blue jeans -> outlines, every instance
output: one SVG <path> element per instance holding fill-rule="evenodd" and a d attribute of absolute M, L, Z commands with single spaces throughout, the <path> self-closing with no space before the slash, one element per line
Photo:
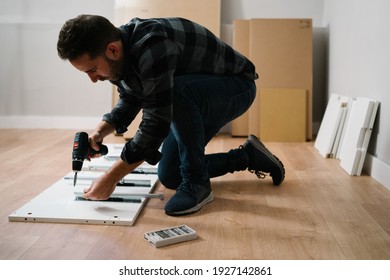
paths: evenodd
<path fill-rule="evenodd" d="M 240 155 L 236 154 L 232 157 L 232 153 L 221 153 L 205 155 L 205 146 L 219 131 L 225 125 L 244 113 L 251 105 L 255 97 L 256 91 L 255 82 L 238 76 L 231 76 L 204 74 L 193 74 L 175 77 L 173 97 L 173 117 L 169 133 L 162 146 L 162 156 L 158 168 L 158 175 L 161 182 L 168 188 L 175 189 L 184 181 L 199 184 L 207 182 L 210 178 L 220 176 L 237 169 L 237 155 L 239 161 Z"/>

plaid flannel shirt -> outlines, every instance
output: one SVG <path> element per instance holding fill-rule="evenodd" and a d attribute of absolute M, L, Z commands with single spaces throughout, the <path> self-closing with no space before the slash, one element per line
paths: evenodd
<path fill-rule="evenodd" d="M 131 140 L 127 142 L 122 152 L 121 158 L 128 163 L 132 163 L 144 160 L 151 164 L 156 164 L 162 155 L 157 151 L 168 133 L 172 115 L 172 91 L 174 84 L 174 75 L 201 73 L 205 74 L 240 75 L 253 80 L 257 79 L 254 65 L 246 58 L 226 44 L 201 25 L 182 18 L 164 18 L 144 19 L 134 18 L 127 24 L 119 27 L 125 55 L 125 68 L 122 80 L 113 83 L 118 87 L 119 95 L 119 100 L 110 113 L 105 114 L 103 119 L 114 126 L 119 134 L 124 132 L 142 108 L 142 121 L 136 134 Z"/>

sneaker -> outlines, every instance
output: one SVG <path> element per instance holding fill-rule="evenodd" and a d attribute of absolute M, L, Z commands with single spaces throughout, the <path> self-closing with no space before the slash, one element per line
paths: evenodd
<path fill-rule="evenodd" d="M 178 188 L 175 193 L 165 205 L 165 212 L 167 215 L 174 216 L 187 215 L 199 211 L 205 204 L 210 203 L 213 199 L 213 194 L 210 185 L 210 181 L 203 185 L 199 184 L 194 184 L 187 182 L 183 182 Z"/>
<path fill-rule="evenodd" d="M 283 165 L 281 161 L 267 149 L 261 141 L 254 135 L 250 135 L 245 143 L 241 147 L 247 154 L 249 158 L 248 171 L 256 174 L 258 178 L 263 179 L 267 175 L 264 173 L 269 173 L 272 178 L 274 185 L 279 185 L 283 182 L 285 175 L 285 170 Z"/>

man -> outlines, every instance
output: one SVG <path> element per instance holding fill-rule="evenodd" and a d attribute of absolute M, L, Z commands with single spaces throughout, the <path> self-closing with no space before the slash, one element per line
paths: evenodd
<path fill-rule="evenodd" d="M 159 162 L 158 177 L 162 184 L 177 191 L 164 206 L 167 215 L 183 215 L 194 213 L 213 200 L 210 178 L 237 171 L 248 169 L 260 178 L 264 178 L 265 173 L 269 173 L 275 185 L 281 184 L 284 179 L 284 166 L 275 156 L 271 154 L 255 136 L 251 135 L 243 145 L 226 153 L 205 155 L 205 146 L 222 127 L 245 112 L 254 101 L 256 89 L 254 80 L 258 78 L 253 64 L 245 57 L 220 40 L 205 28 L 193 22 L 181 18 L 133 19 L 127 24 L 117 28 L 103 17 L 92 15 L 81 15 L 67 21 L 60 31 L 57 46 L 59 56 L 87 75 L 94 82 L 107 80 L 116 85 L 120 95 L 119 101 L 110 113 L 106 114 L 89 139 L 92 148 L 98 150 L 97 144 L 112 132 L 123 133 L 141 109 L 143 113 L 142 121 L 135 136 L 126 143 L 119 160 L 108 171 L 85 190 L 85 198 L 95 200 L 103 200 L 108 198 L 116 187 L 118 181 L 144 161 L 154 165 Z M 161 154 L 158 150 L 162 143 Z"/>

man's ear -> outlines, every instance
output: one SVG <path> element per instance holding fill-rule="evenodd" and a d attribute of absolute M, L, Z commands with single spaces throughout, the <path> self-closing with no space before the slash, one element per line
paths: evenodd
<path fill-rule="evenodd" d="M 120 49 L 117 43 L 116 42 L 112 42 L 107 45 L 106 51 L 105 53 L 108 58 L 112 60 L 119 60 L 120 56 Z"/>

